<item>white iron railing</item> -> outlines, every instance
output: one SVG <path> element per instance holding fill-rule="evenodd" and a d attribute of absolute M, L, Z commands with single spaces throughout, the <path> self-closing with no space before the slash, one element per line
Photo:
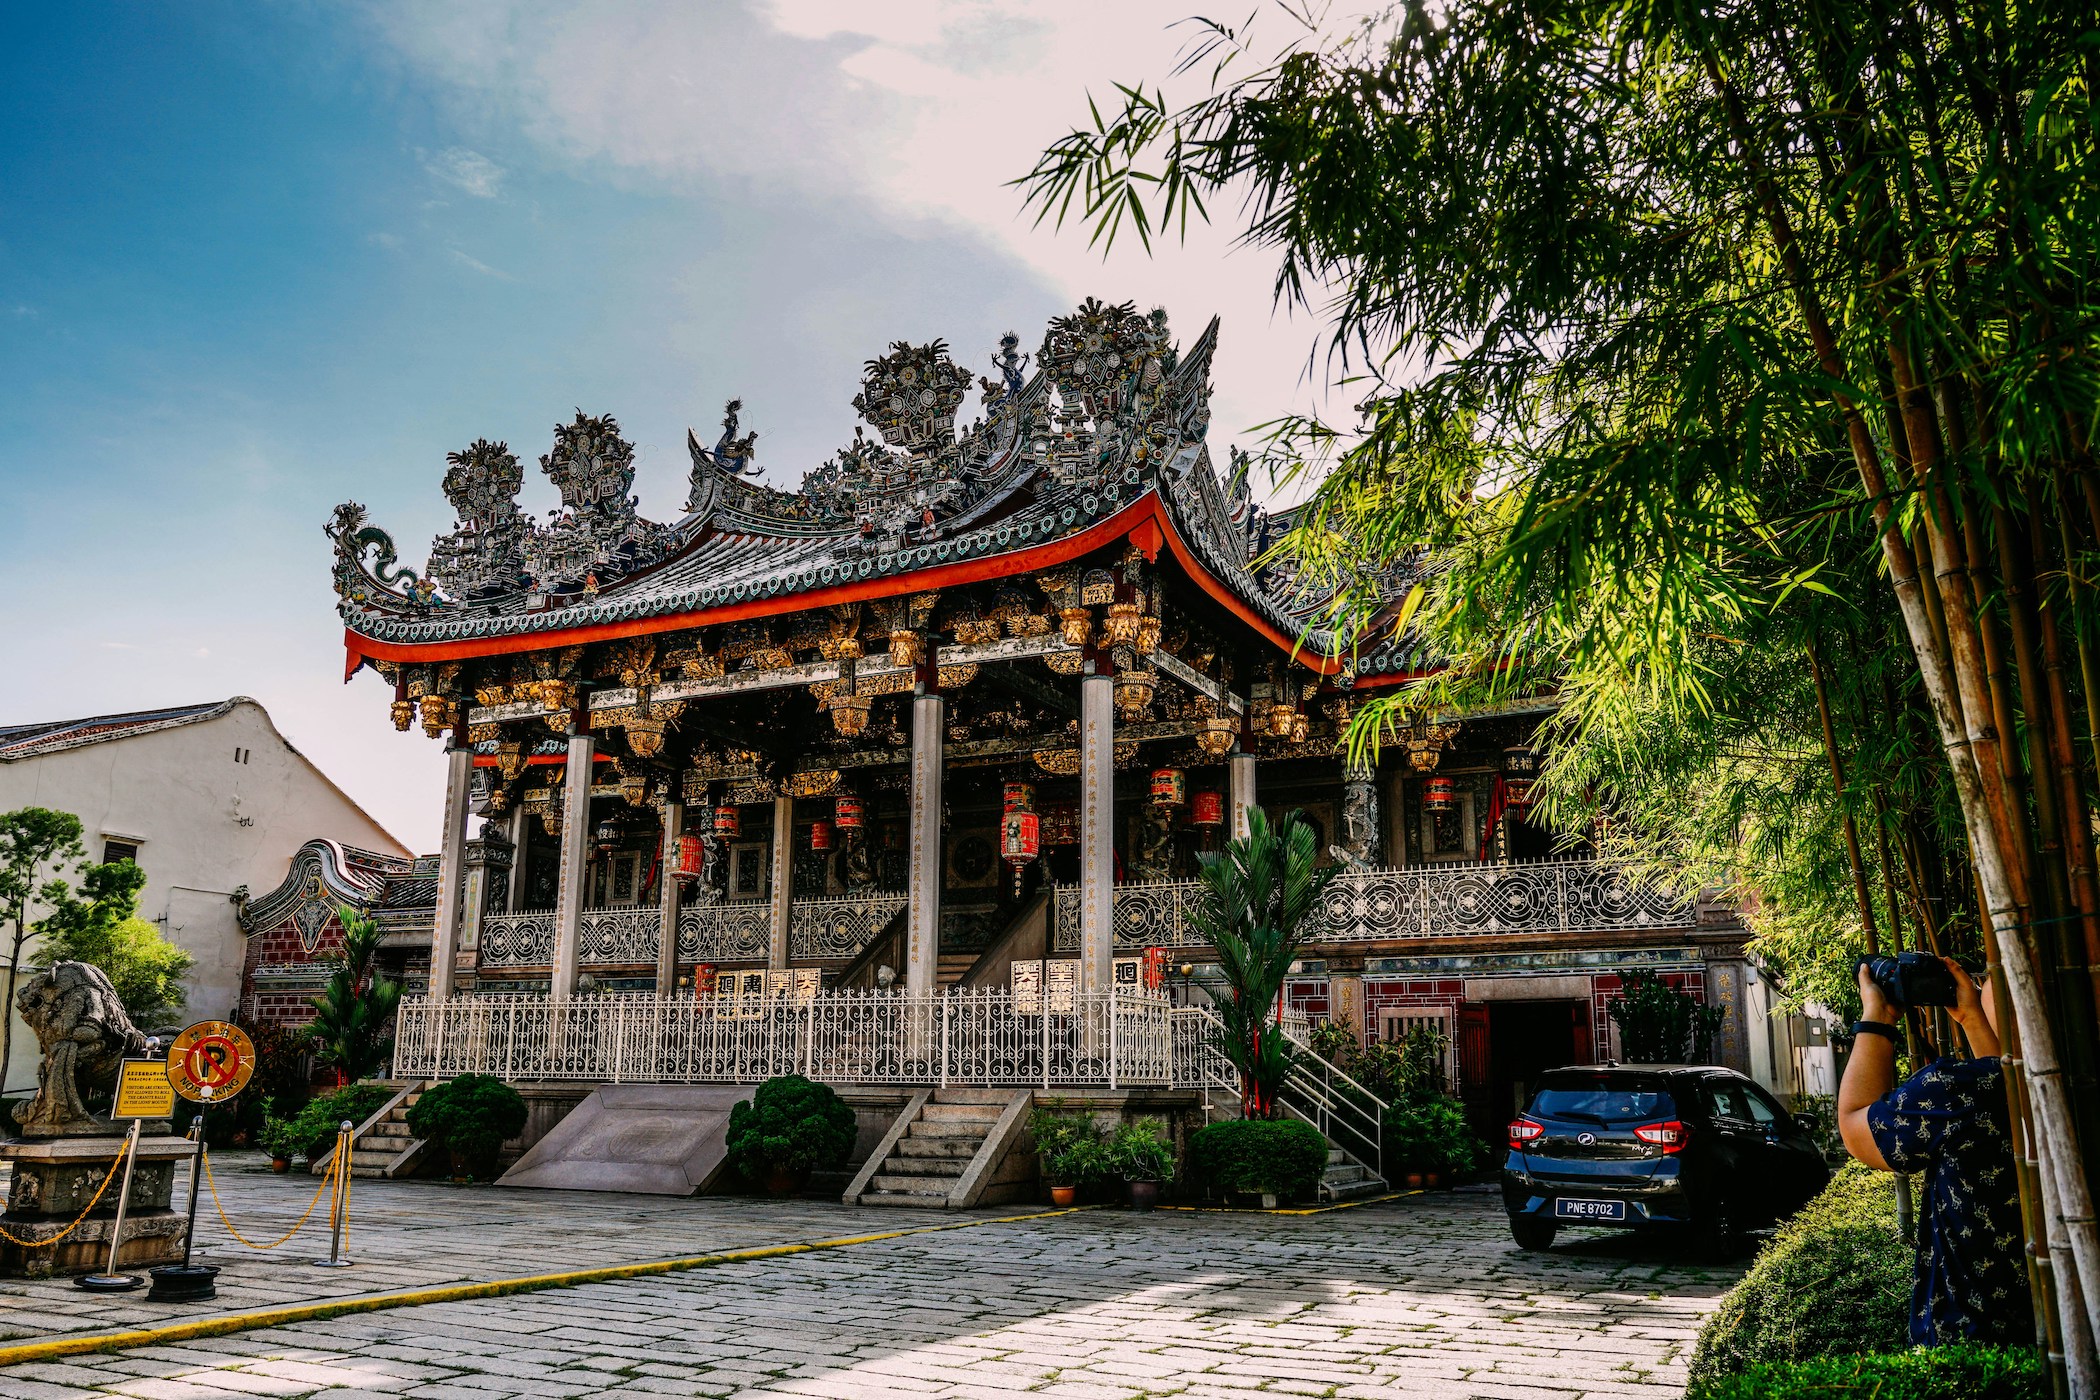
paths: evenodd
<path fill-rule="evenodd" d="M 843 959 L 853 957 L 906 903 L 904 895 L 885 894 L 793 902 L 790 914 L 790 952 L 797 961 Z M 690 904 L 679 911 L 678 952 L 681 962 L 729 962 L 765 959 L 771 935 L 771 905 L 766 900 Z M 577 959 L 582 966 L 655 966 L 662 922 L 659 905 L 594 906 L 581 912 Z M 490 969 L 538 968 L 551 965 L 556 938 L 556 913 L 550 909 L 487 913 L 481 918 L 478 966 Z"/>
<path fill-rule="evenodd" d="M 523 994 L 404 999 L 398 1012 L 393 1069 L 396 1078 L 485 1073 L 511 1080 L 579 1080 L 596 1082 L 753 1083 L 791 1071 L 829 1083 L 1070 1087 L 1168 1086 L 1175 1082 L 1175 1047 L 1168 1003 L 1159 997 L 1114 993 L 1016 999 L 1009 989 L 954 989 L 928 996 L 881 990 L 825 992 L 798 1000 L 788 996 L 688 998 L 600 994 L 559 1002 Z"/>
<path fill-rule="evenodd" d="M 1632 877 L 1606 862 L 1571 860 L 1506 864 L 1474 864 L 1344 871 L 1330 883 L 1323 899 L 1315 939 L 1351 941 L 1509 934 L 1690 928 L 1697 924 L 1692 896 Z M 1117 949 L 1201 946 L 1205 941 L 1187 919 L 1187 907 L 1204 889 L 1201 881 L 1157 881 L 1118 885 L 1113 896 L 1113 926 Z M 1075 951 L 1080 947 L 1081 901 L 1079 889 L 1062 885 L 1055 890 L 1054 935 L 1058 951 Z"/>

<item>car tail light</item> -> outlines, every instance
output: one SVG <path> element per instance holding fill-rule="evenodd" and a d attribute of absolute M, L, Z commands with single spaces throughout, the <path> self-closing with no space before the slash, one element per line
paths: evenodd
<path fill-rule="evenodd" d="M 1689 1126 L 1680 1121 L 1671 1120 L 1635 1127 L 1634 1134 L 1639 1141 L 1654 1146 L 1660 1146 L 1667 1155 L 1682 1151 L 1690 1135 Z"/>
<path fill-rule="evenodd" d="M 1508 1144 L 1511 1149 L 1521 1151 L 1530 1142 L 1542 1136 L 1545 1131 L 1544 1126 L 1534 1121 L 1520 1118 L 1508 1124 Z"/>

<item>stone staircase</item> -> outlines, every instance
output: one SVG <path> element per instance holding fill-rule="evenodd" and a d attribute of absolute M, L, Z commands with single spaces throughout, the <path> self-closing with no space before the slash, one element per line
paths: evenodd
<path fill-rule="evenodd" d="M 937 969 L 937 985 L 943 988 L 955 986 L 975 964 L 979 955 L 975 953 L 956 953 L 944 952 L 939 955 Z"/>
<path fill-rule="evenodd" d="M 415 1166 L 425 1146 L 424 1140 L 415 1137 L 407 1122 L 407 1110 L 419 1100 L 427 1084 L 417 1082 L 402 1086 L 390 1102 L 358 1128 L 352 1139 L 351 1174 L 354 1178 L 390 1178 L 403 1175 Z M 312 1172 L 317 1175 L 325 1173 L 334 1154 L 332 1150 L 312 1165 Z"/>
<path fill-rule="evenodd" d="M 1011 1128 L 1025 1104 L 1026 1090 L 951 1088 L 931 1090 L 901 1117 L 897 1128 L 878 1150 L 881 1155 L 847 1193 L 848 1203 L 942 1209 L 975 1203 L 962 1197 L 982 1193 L 979 1183 L 998 1162 L 978 1160 L 1005 1153 L 1011 1131 L 992 1141 L 996 1129 Z M 978 1168 L 975 1180 L 966 1182 L 974 1164 Z"/>
<path fill-rule="evenodd" d="M 1361 1164 L 1351 1159 L 1341 1148 L 1330 1143 L 1326 1165 L 1317 1192 L 1323 1201 L 1345 1201 L 1382 1193 L 1389 1189 L 1386 1182 Z"/>

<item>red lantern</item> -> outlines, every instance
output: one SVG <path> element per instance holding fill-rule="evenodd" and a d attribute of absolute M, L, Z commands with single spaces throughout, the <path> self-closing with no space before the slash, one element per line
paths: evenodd
<path fill-rule="evenodd" d="M 1034 812 L 1007 812 L 1002 819 L 1001 856 L 1016 866 L 1034 861 L 1040 855 L 1040 819 Z"/>
<path fill-rule="evenodd" d="M 1523 808 L 1532 805 L 1534 798 L 1534 779 L 1529 777 L 1504 777 L 1505 800 L 1510 807 Z"/>
<path fill-rule="evenodd" d="M 1437 776 L 1427 779 L 1424 785 L 1423 805 L 1426 810 L 1437 812 L 1453 811 L 1456 805 L 1454 782 L 1450 777 Z"/>
<path fill-rule="evenodd" d="M 693 972 L 693 988 L 696 999 L 712 996 L 716 992 L 717 980 L 717 969 L 714 964 L 702 963 L 695 965 Z"/>
<path fill-rule="evenodd" d="M 674 877 L 682 879 L 697 879 L 702 873 L 704 854 L 703 842 L 698 835 L 686 834 L 679 837 L 676 849 L 676 864 L 673 873 Z"/>
<path fill-rule="evenodd" d="M 1003 812 L 1009 813 L 1033 811 L 1034 806 L 1034 784 L 1016 781 L 1005 783 L 1003 791 Z"/>
<path fill-rule="evenodd" d="M 810 840 L 810 849 L 814 852 L 828 852 L 834 847 L 834 827 L 831 821 L 819 819 L 811 824 L 809 836 Z"/>
<path fill-rule="evenodd" d="M 1182 806 L 1187 800 L 1186 774 L 1182 769 L 1162 768 L 1152 772 L 1150 780 L 1151 804 L 1158 806 Z"/>
<path fill-rule="evenodd" d="M 735 805 L 725 804 L 714 809 L 713 826 L 715 834 L 719 837 L 734 839 L 741 836 L 740 810 Z"/>
<path fill-rule="evenodd" d="M 1222 793 L 1207 790 L 1194 793 L 1190 804 L 1189 821 L 1191 825 L 1202 827 L 1209 826 L 1222 826 L 1224 822 L 1224 799 Z"/>
<path fill-rule="evenodd" d="M 863 803 L 857 796 L 841 795 L 835 798 L 834 813 L 836 829 L 843 831 L 858 831 L 864 827 Z"/>

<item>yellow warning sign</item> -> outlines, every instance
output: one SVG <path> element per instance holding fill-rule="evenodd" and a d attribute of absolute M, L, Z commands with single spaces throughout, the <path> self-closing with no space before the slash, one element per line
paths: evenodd
<path fill-rule="evenodd" d="M 171 1117 L 175 1107 L 175 1093 L 163 1066 L 153 1060 L 129 1060 L 122 1063 L 111 1114 L 112 1119 L 154 1119 Z"/>
<path fill-rule="evenodd" d="M 165 1076 L 177 1092 L 190 1101 L 214 1102 L 233 1097 L 245 1087 L 254 1071 L 256 1057 L 252 1041 L 239 1027 L 224 1021 L 202 1021 L 185 1028 L 170 1045 Z"/>

